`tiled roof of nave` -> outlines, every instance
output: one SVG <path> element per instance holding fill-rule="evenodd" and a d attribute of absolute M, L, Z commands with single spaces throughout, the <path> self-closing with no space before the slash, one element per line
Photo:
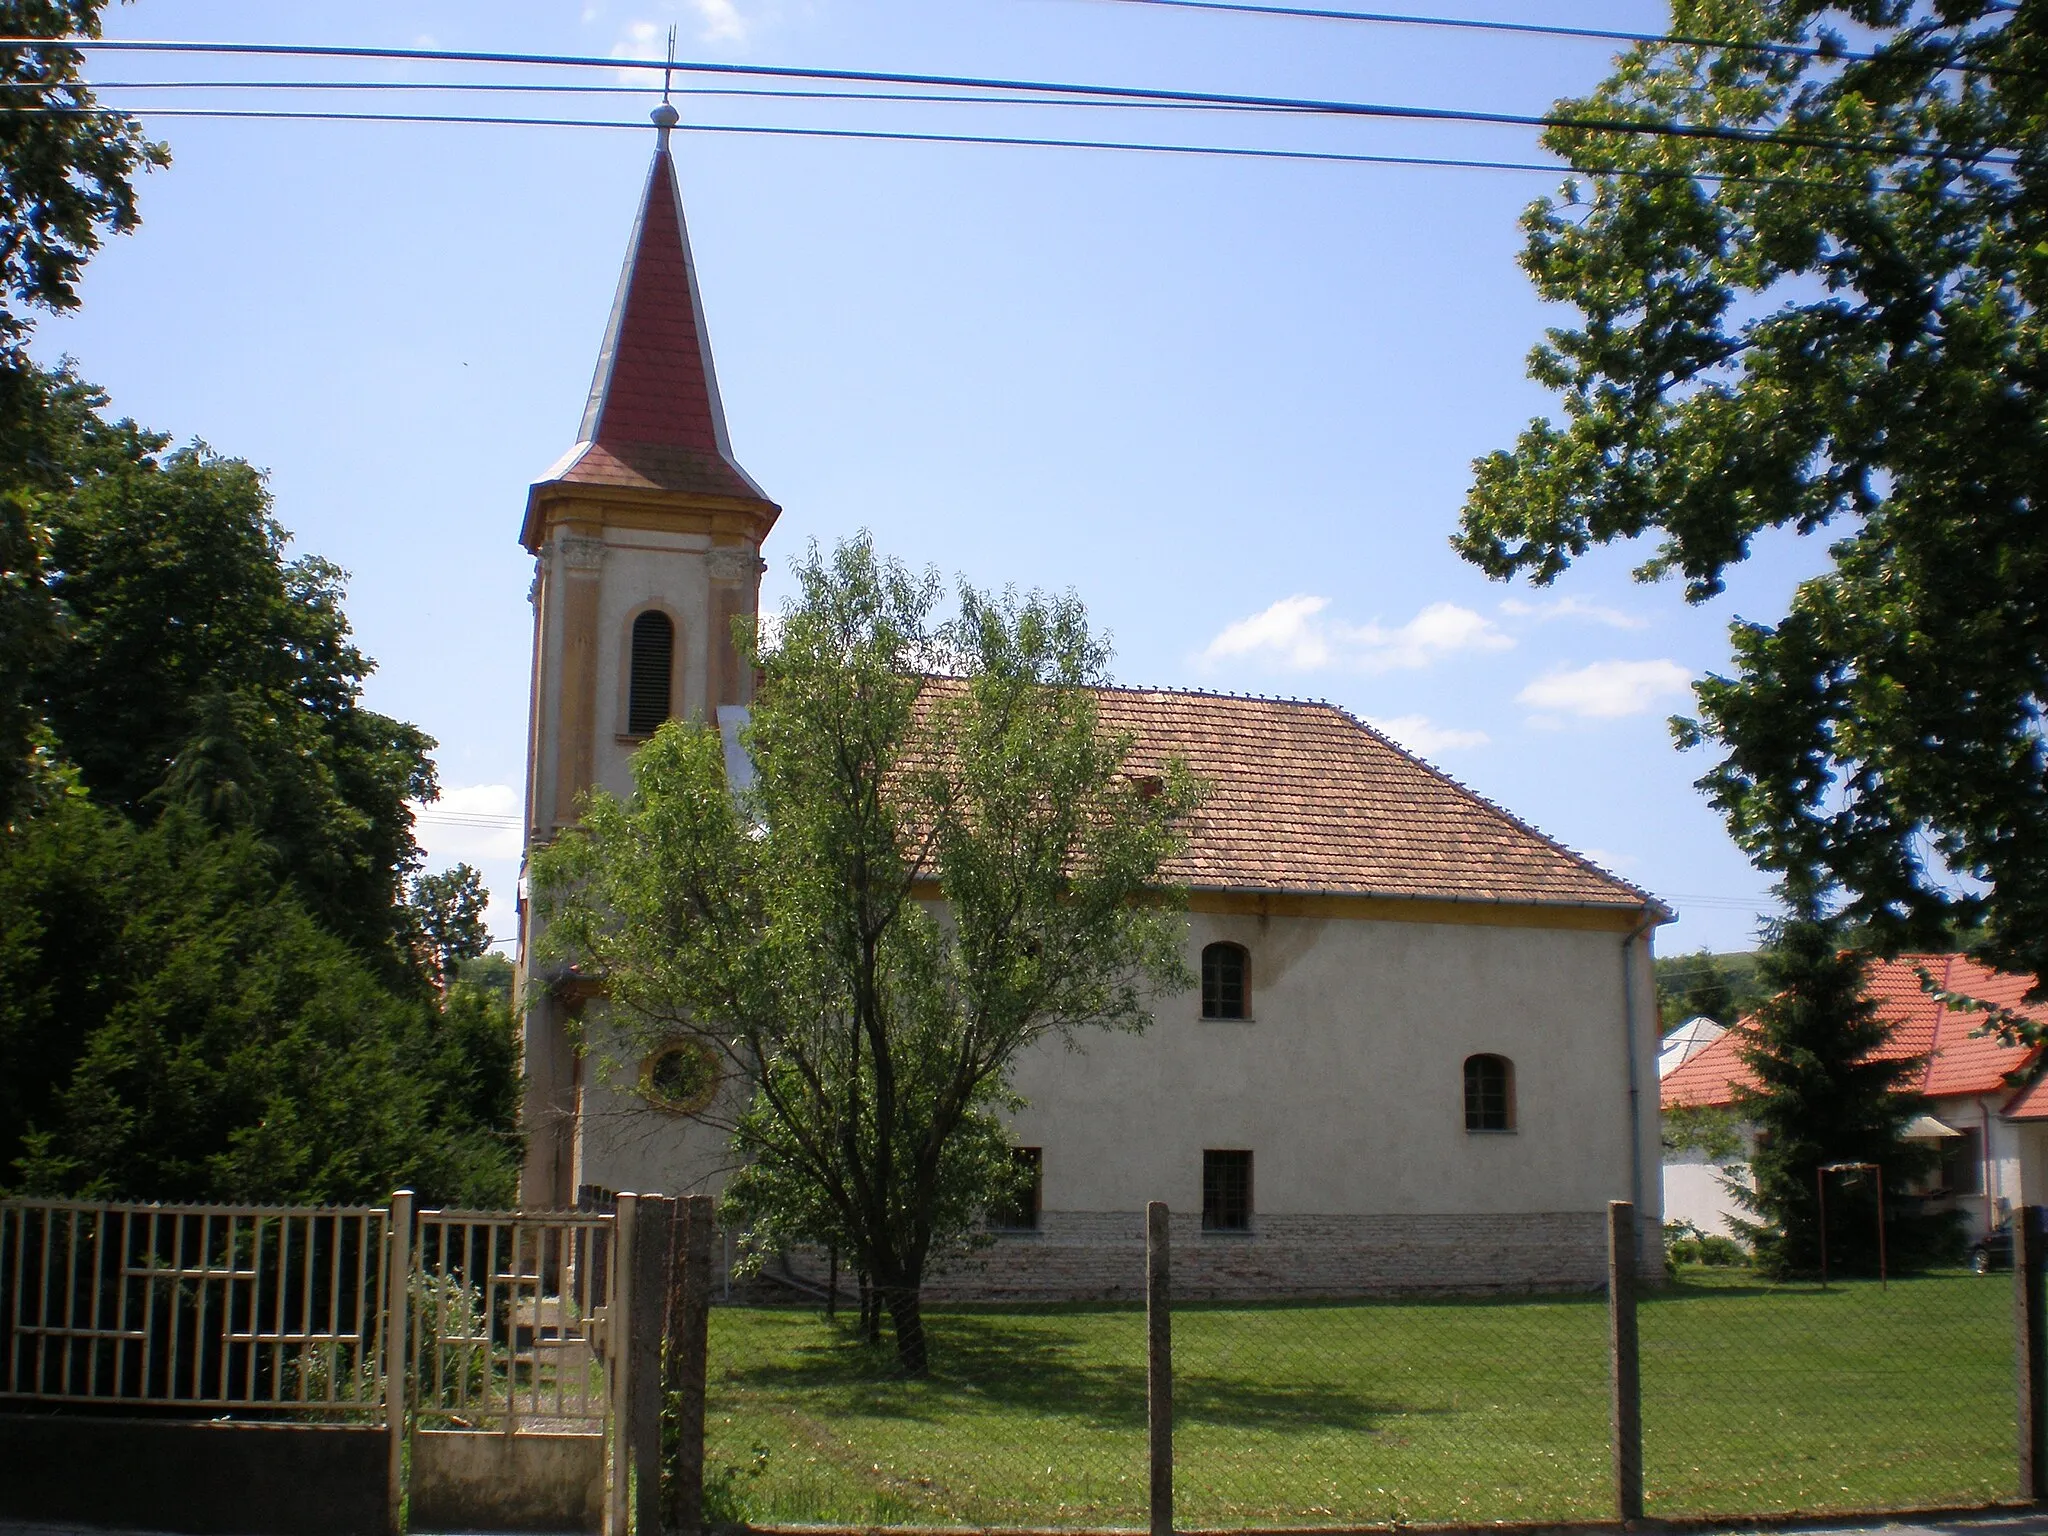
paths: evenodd
<path fill-rule="evenodd" d="M 1651 898 L 1541 834 L 1405 751 L 1349 714 L 1326 703 L 1193 692 L 1108 687 L 1097 691 L 1103 725 L 1133 735 L 1132 769 L 1157 772 L 1176 754 L 1208 785 L 1208 798 L 1194 817 L 1188 854 L 1167 872 L 1194 889 L 1323 893 L 1482 902 L 1641 907 Z"/>

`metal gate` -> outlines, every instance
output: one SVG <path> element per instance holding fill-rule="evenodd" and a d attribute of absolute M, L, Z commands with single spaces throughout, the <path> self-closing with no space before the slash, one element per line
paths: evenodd
<path fill-rule="evenodd" d="M 407 1224 L 403 1196 L 393 1203 L 400 1233 L 411 1227 L 404 1326 L 410 1438 L 410 1524 L 419 1529 L 567 1530 L 613 1528 L 624 1502 L 608 1496 L 607 1433 L 615 1417 L 616 1374 L 606 1368 L 607 1325 L 614 1316 L 616 1223 L 609 1213 L 424 1211 Z"/>
<path fill-rule="evenodd" d="M 415 1528 L 626 1529 L 626 1496 L 613 1443 L 626 1376 L 607 1330 L 620 1321 L 621 1228 L 613 1212 L 417 1211 L 403 1190 L 385 1207 L 169 1206 L 21 1199 L 0 1202 L 0 1409 L 47 1406 L 135 1407 L 159 1416 L 132 1433 L 165 1435 L 200 1423 L 261 1426 L 284 1455 L 294 1437 L 274 1434 L 277 1425 L 346 1426 L 365 1441 L 348 1497 L 379 1509 L 394 1532 L 407 1511 Z"/>

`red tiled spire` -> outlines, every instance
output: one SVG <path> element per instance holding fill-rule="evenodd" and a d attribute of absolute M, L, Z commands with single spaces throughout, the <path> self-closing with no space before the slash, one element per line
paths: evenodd
<path fill-rule="evenodd" d="M 665 104 L 655 115 L 659 137 L 575 447 L 536 485 L 585 484 L 678 492 L 742 500 L 774 512 L 773 504 L 732 457 L 684 215 L 667 138 L 674 111 Z M 539 531 L 531 505 L 523 541 L 536 548 Z"/>
<path fill-rule="evenodd" d="M 691 449 L 730 458 L 729 445 L 673 163 L 664 132 L 652 164 L 579 433 L 579 441 L 610 445 L 640 444 Z"/>

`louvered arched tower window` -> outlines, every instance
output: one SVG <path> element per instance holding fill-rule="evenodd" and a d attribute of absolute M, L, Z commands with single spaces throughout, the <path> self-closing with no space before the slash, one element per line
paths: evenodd
<path fill-rule="evenodd" d="M 647 611 L 636 617 L 631 630 L 627 711 L 627 735 L 649 736 L 669 717 L 673 667 L 674 625 L 667 615 L 658 611 Z"/>

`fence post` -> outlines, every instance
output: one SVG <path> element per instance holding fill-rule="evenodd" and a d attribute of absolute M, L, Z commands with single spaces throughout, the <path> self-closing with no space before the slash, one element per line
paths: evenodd
<path fill-rule="evenodd" d="M 2019 1492 L 2022 1497 L 2035 1502 L 2048 1500 L 2048 1297 L 2044 1297 L 2044 1276 L 2048 1272 L 2048 1213 L 2039 1205 L 2023 1205 L 2013 1212 L 2011 1223 L 2015 1305 Z"/>
<path fill-rule="evenodd" d="M 608 1449 L 606 1490 L 602 1536 L 628 1536 L 631 1460 L 629 1429 L 632 1401 L 635 1247 L 638 1194 L 621 1191 L 614 1201 L 610 1286 L 604 1355 L 608 1404 Z"/>
<path fill-rule="evenodd" d="M 678 1258 L 680 1295 L 674 1309 L 668 1346 L 675 1434 L 667 1514 L 670 1532 L 694 1536 L 704 1530 L 704 1436 L 708 1363 L 708 1311 L 711 1282 L 711 1243 L 713 1232 L 713 1199 L 707 1195 L 691 1195 L 678 1201 L 682 1231 Z"/>
<path fill-rule="evenodd" d="M 661 1356 L 667 1231 L 673 1202 L 659 1195 L 642 1195 L 633 1207 L 635 1231 L 631 1240 L 632 1269 L 628 1281 L 632 1290 L 630 1313 L 631 1336 L 622 1342 L 631 1358 L 628 1374 L 630 1398 L 626 1406 L 625 1442 L 632 1478 L 633 1529 L 637 1536 L 658 1536 L 662 1529 L 660 1486 L 661 1454 Z"/>
<path fill-rule="evenodd" d="M 1612 1445 L 1617 1517 L 1624 1523 L 1642 1520 L 1644 1513 L 1641 1414 L 1636 1289 L 1637 1242 L 1635 1212 L 1631 1201 L 1612 1201 L 1608 1207 L 1608 1281 L 1612 1399 Z"/>
<path fill-rule="evenodd" d="M 1146 1210 L 1148 1385 L 1148 1427 L 1150 1536 L 1173 1536 L 1173 1428 L 1169 1211 L 1166 1202 L 1151 1201 Z"/>
<path fill-rule="evenodd" d="M 387 1532 L 392 1536 L 402 1532 L 405 1488 L 405 1414 L 410 1286 L 413 1191 L 401 1189 L 392 1193 L 388 1214 L 388 1270 L 385 1281 L 385 1317 L 381 1335 L 384 1374 L 383 1393 L 388 1442 L 387 1485 Z"/>

